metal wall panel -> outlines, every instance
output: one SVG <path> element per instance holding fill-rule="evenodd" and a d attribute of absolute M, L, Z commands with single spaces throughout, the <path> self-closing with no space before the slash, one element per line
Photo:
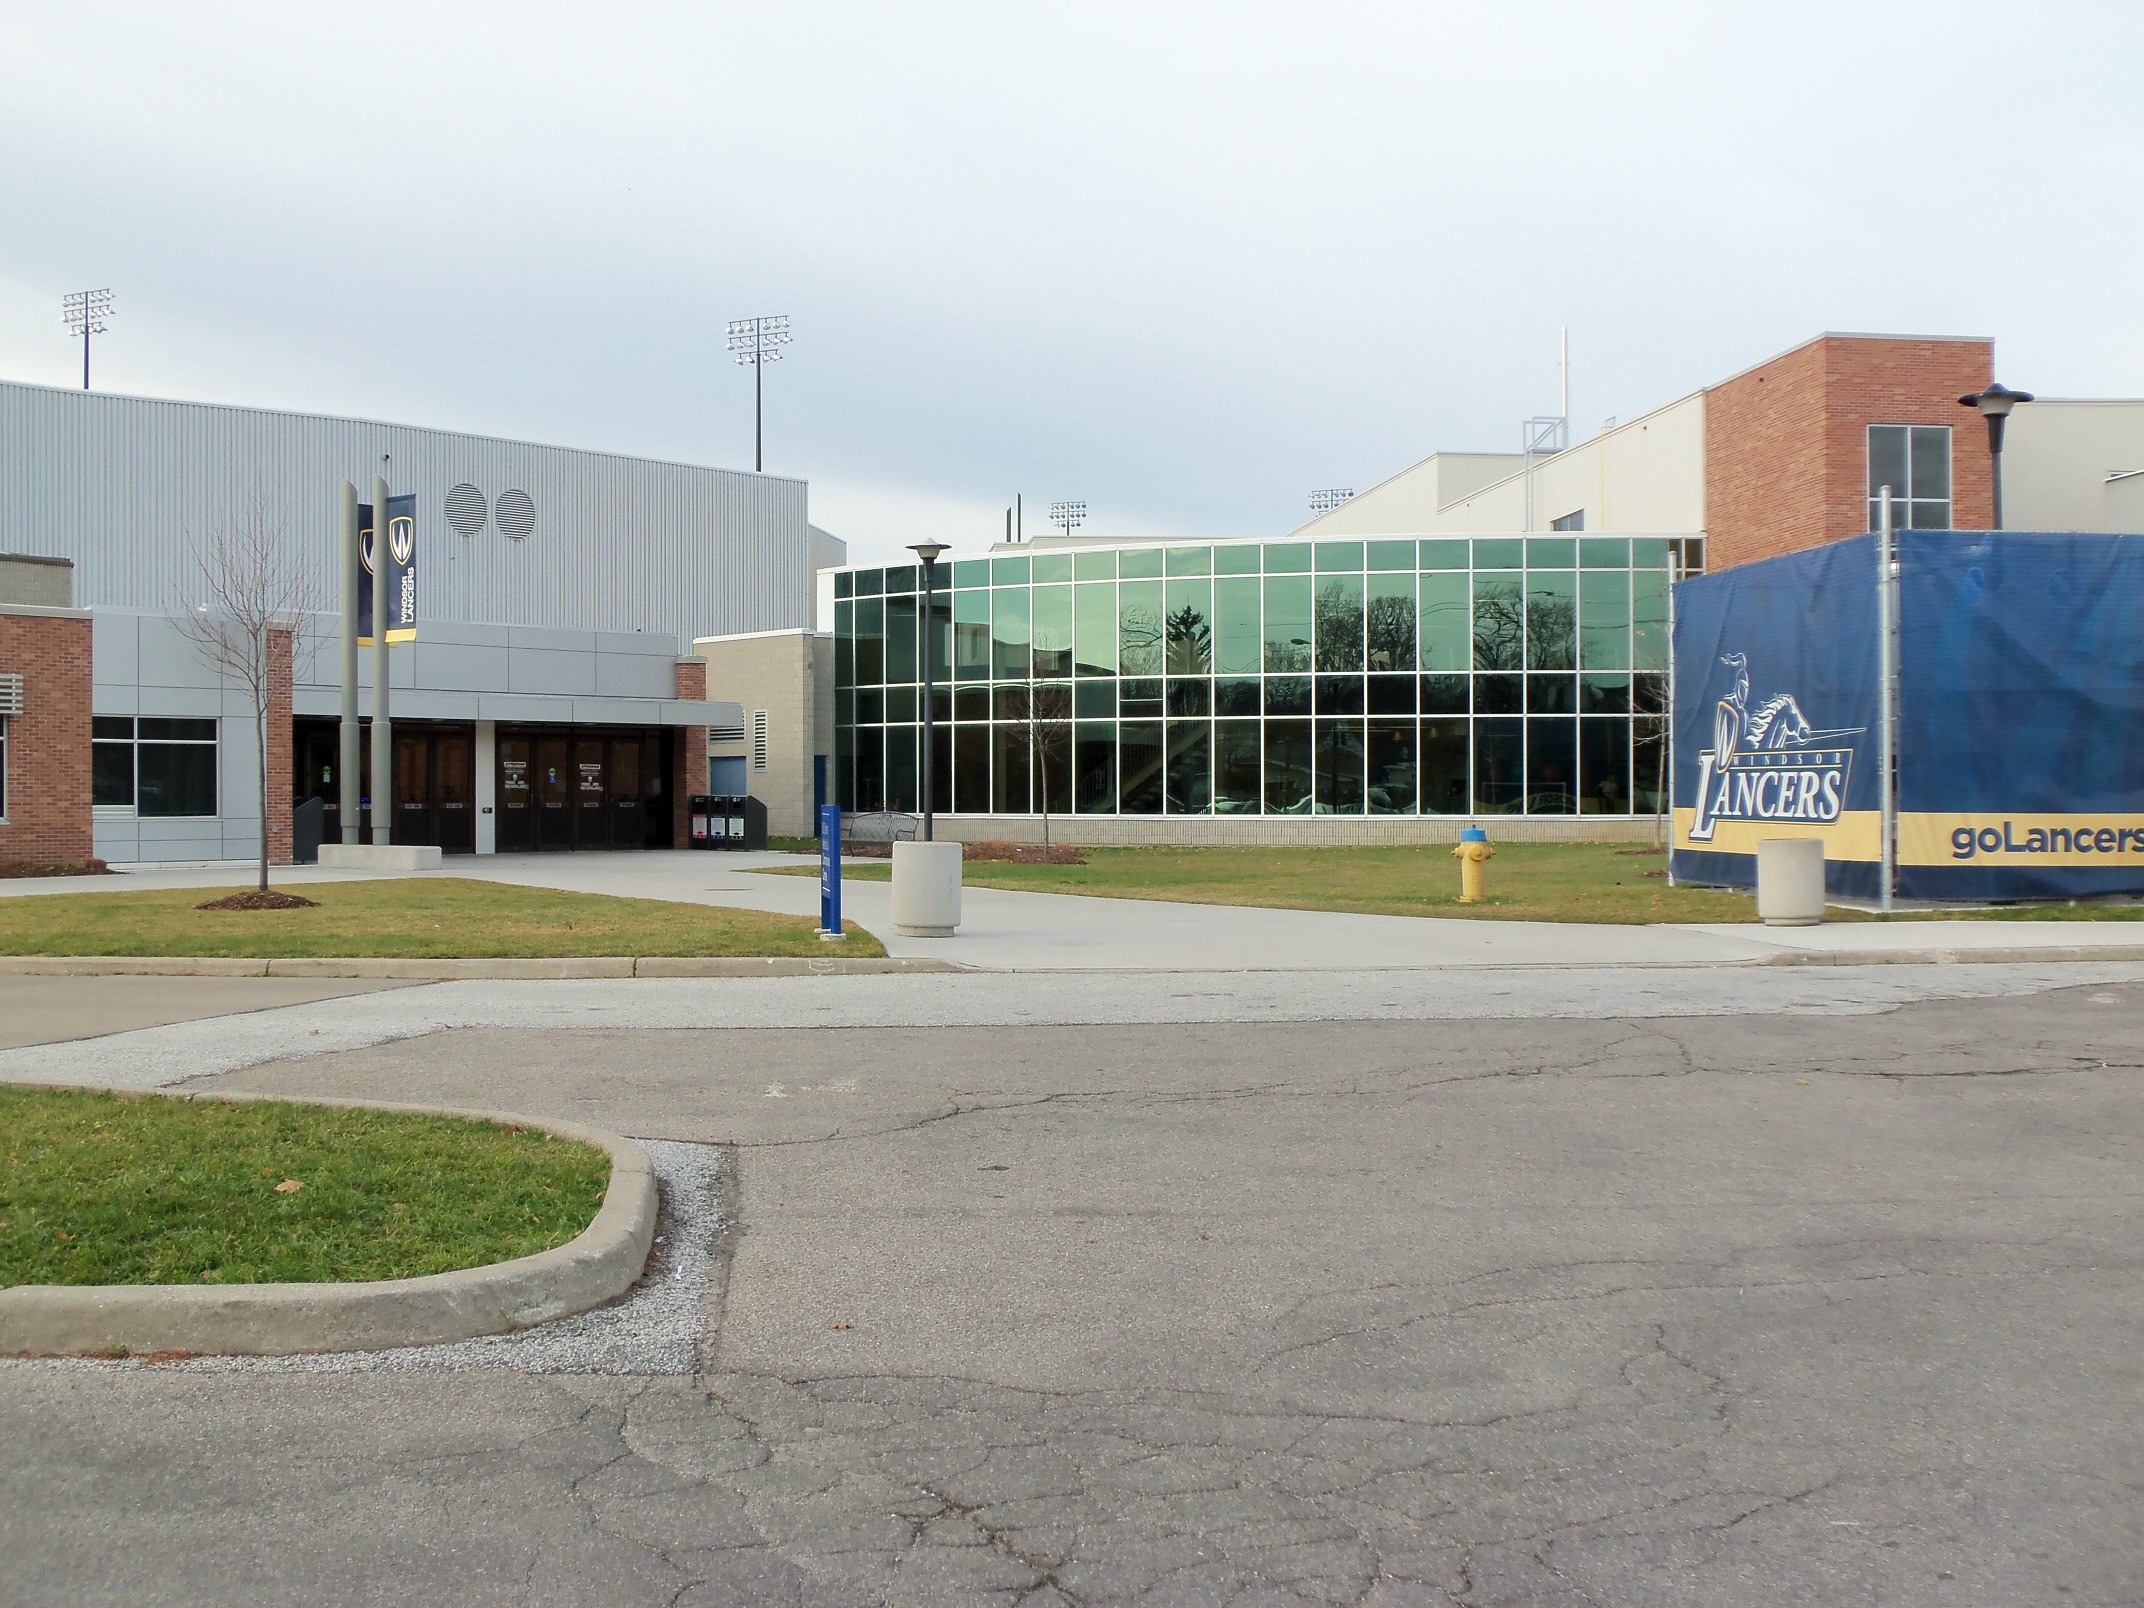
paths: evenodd
<path fill-rule="evenodd" d="M 812 603 L 805 483 L 795 480 L 379 423 L 0 382 L 0 550 L 74 559 L 77 606 L 170 610 L 198 603 L 198 556 L 217 530 L 260 509 L 308 558 L 321 580 L 317 607 L 336 608 L 340 484 L 347 478 L 367 497 L 374 472 L 419 498 L 423 614 L 437 620 L 653 633 L 688 642 L 699 636 L 806 626 Z M 460 536 L 446 520 L 446 495 L 458 484 L 474 485 L 487 501 L 487 521 L 476 536 Z M 505 491 L 524 491 L 535 503 L 534 531 L 519 541 L 500 533 L 496 504 Z"/>

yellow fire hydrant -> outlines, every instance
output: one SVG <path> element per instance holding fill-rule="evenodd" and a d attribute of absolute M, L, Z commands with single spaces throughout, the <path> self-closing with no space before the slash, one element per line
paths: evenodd
<path fill-rule="evenodd" d="M 1480 902 L 1484 894 L 1484 863 L 1495 854 L 1482 829 L 1470 826 L 1463 831 L 1452 852 L 1461 865 L 1461 903 Z"/>

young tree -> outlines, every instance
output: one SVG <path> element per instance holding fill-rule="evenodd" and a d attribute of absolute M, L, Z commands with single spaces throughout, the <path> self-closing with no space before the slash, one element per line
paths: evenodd
<path fill-rule="evenodd" d="M 196 571 L 178 610 L 181 630 L 202 659 L 226 683 L 241 687 L 249 697 L 253 718 L 259 788 L 259 843 L 258 892 L 269 891 L 269 820 L 270 780 L 267 762 L 268 714 L 279 673 L 294 673 L 294 658 L 305 615 L 318 607 L 322 591 L 275 511 L 258 495 L 243 510 L 216 527 L 196 556 Z"/>
<path fill-rule="evenodd" d="M 1051 844 L 1050 829 L 1049 783 L 1054 761 L 1060 774 L 1070 780 L 1071 688 L 1059 685 L 1034 685 L 1028 691 L 1026 745 L 1034 762 L 1038 809 L 1042 817 L 1044 854 L 1048 853 Z"/>

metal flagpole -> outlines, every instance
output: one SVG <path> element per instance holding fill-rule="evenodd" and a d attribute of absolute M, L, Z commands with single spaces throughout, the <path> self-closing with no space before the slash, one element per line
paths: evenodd
<path fill-rule="evenodd" d="M 1888 485 L 1881 487 L 1876 547 L 1878 562 L 1879 773 L 1880 821 L 1879 909 L 1886 914 L 1893 910 L 1896 868 L 1895 715 L 1894 579 L 1892 572 L 1893 526 L 1893 488 Z"/>
<path fill-rule="evenodd" d="M 342 489 L 340 570 L 341 592 L 341 718 L 339 734 L 338 799 L 341 843 L 355 845 L 361 841 L 360 816 L 361 739 L 359 709 L 358 597 L 362 570 L 357 489 L 346 480 Z"/>
<path fill-rule="evenodd" d="M 389 600 L 384 581 L 386 571 L 389 488 L 384 476 L 373 477 L 374 532 L 373 595 L 374 703 L 371 729 L 372 797 L 371 843 L 383 847 L 392 843 L 393 792 L 392 735 L 390 712 L 390 648 L 387 635 Z"/>

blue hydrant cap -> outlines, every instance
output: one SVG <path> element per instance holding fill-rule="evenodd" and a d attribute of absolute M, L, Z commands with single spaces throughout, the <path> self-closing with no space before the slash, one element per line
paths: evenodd
<path fill-rule="evenodd" d="M 1487 842 L 1486 832 L 1481 828 L 1471 826 L 1462 830 L 1460 842 Z"/>

